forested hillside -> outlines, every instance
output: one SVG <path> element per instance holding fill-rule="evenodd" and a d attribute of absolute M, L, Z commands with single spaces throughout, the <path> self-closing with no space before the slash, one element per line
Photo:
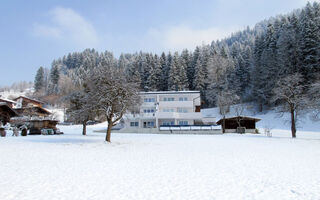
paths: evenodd
<path fill-rule="evenodd" d="M 50 95 L 63 96 L 79 88 L 89 71 L 105 63 L 112 63 L 125 71 L 128 79 L 138 82 L 142 91 L 169 90 L 201 90 L 204 108 L 216 105 L 218 95 L 227 90 L 230 94 L 239 96 L 241 102 L 255 102 L 260 105 L 272 105 L 271 98 L 273 94 L 272 92 L 277 80 L 296 73 L 301 74 L 303 79 L 301 83 L 304 87 L 305 93 L 308 93 L 308 88 L 319 78 L 320 70 L 320 3 L 308 3 L 304 8 L 285 15 L 280 15 L 261 22 L 254 27 L 233 34 L 228 38 L 213 42 L 209 45 L 198 46 L 193 51 L 185 50 L 181 52 L 172 52 L 157 54 L 142 52 L 131 54 L 121 54 L 119 58 L 115 58 L 111 52 L 100 53 L 93 49 L 87 49 L 82 52 L 74 52 L 53 61 L 50 70 L 40 67 L 35 79 L 35 90 L 39 96 Z"/>

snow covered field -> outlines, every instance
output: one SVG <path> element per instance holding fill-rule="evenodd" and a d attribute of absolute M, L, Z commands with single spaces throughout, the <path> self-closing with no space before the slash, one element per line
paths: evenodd
<path fill-rule="evenodd" d="M 100 128 L 104 125 L 89 126 L 88 136 L 81 136 L 81 126 L 70 126 L 60 127 L 66 135 L 48 136 L 8 137 L 0 139 L 1 152 L 0 157 L 0 200 L 19 199 L 114 199 L 202 199 L 291 199 L 320 199 L 320 133 L 304 132 L 298 133 L 298 139 L 291 139 L 288 131 L 283 130 L 273 134 L 275 137 L 269 138 L 262 135 L 238 135 L 234 134 L 218 135 L 172 135 L 132 134 L 113 134 L 111 145 L 104 142 L 104 134 L 92 133 L 93 129 Z"/>

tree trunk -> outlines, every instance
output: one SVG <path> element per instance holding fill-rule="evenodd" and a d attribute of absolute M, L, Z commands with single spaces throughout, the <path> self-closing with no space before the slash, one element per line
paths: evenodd
<path fill-rule="evenodd" d="M 291 108 L 291 126 L 292 138 L 296 138 L 296 128 L 295 119 L 296 121 L 295 116 L 295 112 L 293 108 Z"/>
<path fill-rule="evenodd" d="M 222 127 L 223 133 L 225 133 L 225 115 L 223 118 L 223 122 Z"/>
<path fill-rule="evenodd" d="M 259 105 L 259 112 L 262 112 L 263 110 L 263 104 L 261 102 Z"/>
<path fill-rule="evenodd" d="M 112 124 L 112 120 L 108 120 L 108 126 L 106 136 L 106 140 L 107 142 L 111 142 L 111 134 Z"/>
<path fill-rule="evenodd" d="M 84 122 L 82 123 L 83 127 L 82 135 L 86 135 L 86 122 Z"/>

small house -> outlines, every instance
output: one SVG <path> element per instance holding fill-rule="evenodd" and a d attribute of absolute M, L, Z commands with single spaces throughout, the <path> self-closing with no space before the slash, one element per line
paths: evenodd
<path fill-rule="evenodd" d="M 223 118 L 218 121 L 217 124 L 222 126 L 223 133 L 255 133 L 256 129 L 256 122 L 262 120 L 257 118 L 245 116 L 237 116 L 235 117 Z"/>

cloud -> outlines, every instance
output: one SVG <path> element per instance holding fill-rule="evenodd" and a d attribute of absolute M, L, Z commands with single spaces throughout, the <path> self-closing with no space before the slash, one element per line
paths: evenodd
<path fill-rule="evenodd" d="M 36 23 L 35 23 L 33 27 L 33 32 L 35 36 L 42 36 L 46 37 L 55 38 L 57 39 L 62 37 L 62 33 L 60 29 L 56 27 L 53 27 L 40 24 Z"/>
<path fill-rule="evenodd" d="M 91 23 L 78 13 L 73 10 L 69 8 L 58 7 L 48 12 L 50 18 L 51 24 L 45 24 L 33 23 L 33 35 L 39 37 L 43 37 L 51 39 L 56 39 L 66 41 L 70 41 L 79 46 L 84 47 L 96 47 L 99 42 L 99 38 L 97 33 L 94 27 Z"/>
<path fill-rule="evenodd" d="M 164 49 L 174 51 L 179 51 L 186 48 L 191 50 L 200 45 L 205 44 L 210 44 L 214 40 L 222 39 L 228 36 L 233 32 L 241 29 L 237 27 L 221 28 L 216 27 L 214 28 L 198 29 L 192 28 L 188 26 L 182 25 L 178 26 L 170 27 L 166 29 L 149 29 L 146 40 L 153 41 L 157 41 Z"/>

